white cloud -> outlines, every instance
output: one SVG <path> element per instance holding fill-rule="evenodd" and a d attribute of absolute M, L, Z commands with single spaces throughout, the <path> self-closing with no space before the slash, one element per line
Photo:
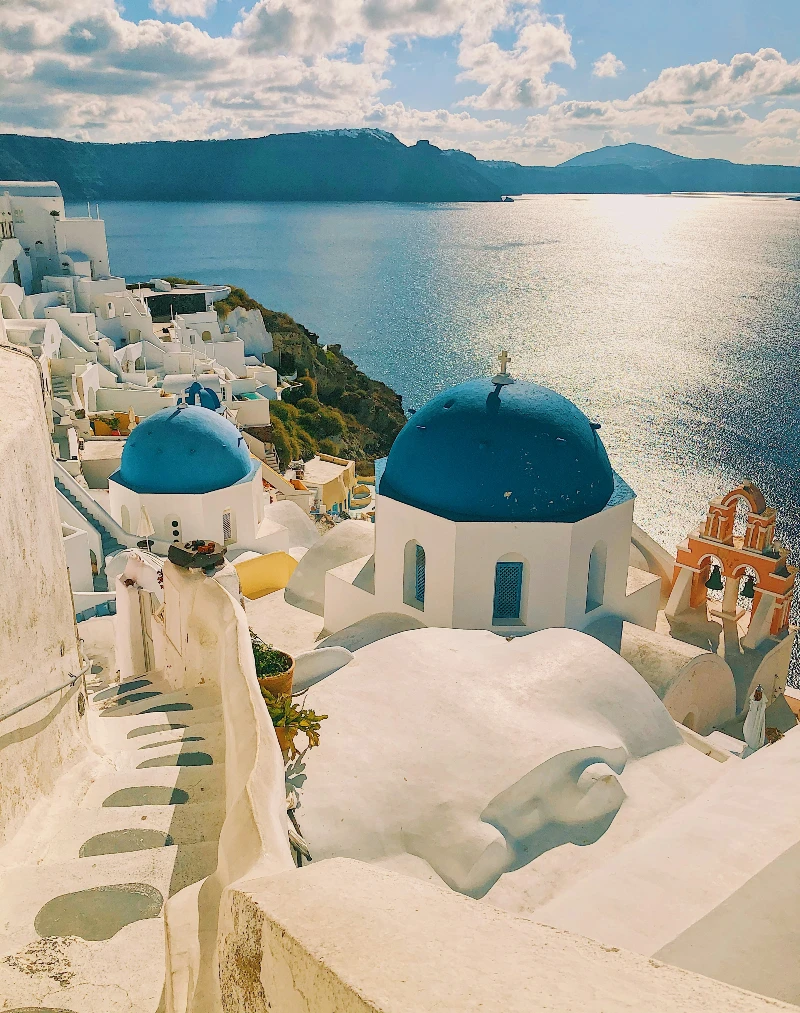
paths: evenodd
<path fill-rule="evenodd" d="M 413 143 L 422 136 L 443 148 L 460 146 L 475 138 L 480 138 L 488 134 L 495 138 L 511 129 L 510 124 L 499 119 L 481 120 L 464 111 L 455 113 L 445 109 L 425 110 L 409 109 L 401 101 L 386 105 L 379 103 L 365 116 L 366 124 L 390 131 L 405 143 Z"/>
<path fill-rule="evenodd" d="M 465 100 L 463 104 L 480 109 L 506 109 L 542 107 L 554 102 L 565 90 L 545 79 L 554 64 L 562 63 L 574 68 L 575 62 L 571 52 L 571 36 L 563 24 L 547 21 L 540 15 L 537 1 L 521 14 L 516 15 L 517 39 L 511 49 L 503 49 L 492 38 L 494 31 L 512 22 L 512 16 L 506 11 L 495 10 L 493 19 L 488 17 L 472 18 L 465 24 L 459 49 L 459 63 L 464 69 L 459 78 L 484 85 L 484 91 Z"/>
<path fill-rule="evenodd" d="M 742 149 L 742 160 L 746 162 L 767 164 L 800 165 L 800 141 L 788 137 L 776 136 L 763 136 L 748 142 Z"/>
<path fill-rule="evenodd" d="M 568 25 L 543 13 L 540 0 L 355 0 L 248 0 L 231 32 L 216 38 L 189 20 L 129 20 L 117 0 L 0 0 L 0 129 L 96 140 L 253 136 L 274 131 L 375 125 L 393 132 L 408 144 L 423 136 L 442 147 L 462 147 L 480 156 L 553 164 L 600 143 L 622 143 L 631 139 L 659 143 L 659 135 L 688 153 L 718 154 L 750 160 L 799 161 L 800 153 L 800 67 L 772 49 L 737 55 L 728 63 L 713 61 L 665 69 L 641 91 L 623 100 L 588 101 L 551 80 L 554 66 L 575 66 Z M 457 54 L 459 79 L 473 93 L 451 108 L 414 109 L 390 92 L 394 47 L 421 37 L 451 42 Z M 211 11 L 215 0 L 151 0 L 154 9 L 173 18 L 195 18 Z M 620 71 L 618 58 L 608 52 L 594 66 Z M 518 117 L 493 110 L 530 110 L 523 124 Z"/>
<path fill-rule="evenodd" d="M 754 54 L 746 53 L 738 54 L 727 64 L 715 60 L 663 70 L 658 77 L 631 99 L 643 104 L 663 105 L 678 104 L 689 105 L 714 102 L 743 104 L 760 98 L 800 96 L 800 61 L 790 62 L 774 49 L 762 49 Z"/>
<path fill-rule="evenodd" d="M 216 5 L 216 0 L 151 0 L 151 8 L 157 13 L 170 15 L 174 17 L 207 18 L 213 13 Z"/>
<path fill-rule="evenodd" d="M 662 122 L 659 133 L 674 135 L 679 134 L 695 134 L 738 133 L 743 127 L 752 125 L 755 121 L 740 109 L 733 109 L 723 106 L 715 109 L 705 108 L 694 109 L 690 114 L 684 112 L 675 120 Z"/>
<path fill-rule="evenodd" d="M 611 52 L 607 52 L 594 63 L 592 72 L 593 76 L 603 78 L 613 78 L 626 69 L 624 63 Z"/>
<path fill-rule="evenodd" d="M 633 138 L 633 134 L 629 132 L 612 129 L 604 132 L 601 139 L 602 146 L 610 146 L 621 145 L 630 142 Z"/>

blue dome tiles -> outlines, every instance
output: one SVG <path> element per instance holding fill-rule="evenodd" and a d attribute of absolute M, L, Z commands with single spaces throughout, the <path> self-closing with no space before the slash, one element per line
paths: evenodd
<path fill-rule="evenodd" d="M 110 478 L 136 492 L 144 494 L 203 494 L 231 486 L 253 474 L 255 464 L 237 427 L 216 412 L 197 406 L 168 407 L 145 419 L 135 427 L 125 442 L 119 470 Z"/>
<path fill-rule="evenodd" d="M 477 522 L 575 522 L 600 511 L 609 503 L 615 488 L 614 476 L 605 448 L 591 422 L 572 402 L 548 388 L 519 380 L 507 385 L 494 385 L 488 378 L 465 382 L 436 396 L 414 415 L 394 441 L 380 485 L 381 495 L 454 521 Z"/>

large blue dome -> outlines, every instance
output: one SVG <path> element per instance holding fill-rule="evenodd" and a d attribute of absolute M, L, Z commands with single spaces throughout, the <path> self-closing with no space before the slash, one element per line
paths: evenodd
<path fill-rule="evenodd" d="M 252 473 L 253 463 L 247 445 L 236 426 L 212 410 L 197 406 L 183 406 L 162 409 L 137 425 L 126 440 L 119 469 L 111 478 L 138 493 L 165 494 L 201 494 L 232 486 Z"/>
<path fill-rule="evenodd" d="M 541 521 L 574 522 L 603 510 L 614 492 L 614 477 L 604 445 L 587 417 L 568 399 L 544 387 L 523 380 L 499 386 L 487 378 L 466 382 L 437 395 L 413 416 L 394 441 L 380 485 L 380 494 L 456 522 Z"/>

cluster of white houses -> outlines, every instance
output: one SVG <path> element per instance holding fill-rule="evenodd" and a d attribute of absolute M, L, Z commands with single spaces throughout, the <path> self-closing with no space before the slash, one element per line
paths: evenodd
<path fill-rule="evenodd" d="M 375 471 L 374 487 L 357 484 L 353 461 L 327 456 L 279 465 L 270 437 L 270 404 L 286 391 L 260 314 L 235 309 L 222 320 L 214 307 L 228 289 L 161 282 L 134 287 L 111 275 L 100 215 L 69 219 L 55 183 L 0 183 L 0 443 L 7 475 L 0 492 L 0 522 L 7 534 L 1 577 L 0 678 L 0 996 L 4 1008 L 126 1013 L 206 1013 L 457 1009 L 490 1013 L 632 1009 L 764 1012 L 800 1003 L 800 979 L 787 920 L 795 918 L 800 694 L 786 685 L 795 631 L 789 622 L 796 572 L 775 533 L 776 514 L 749 480 L 709 505 L 707 518 L 672 555 L 635 524 L 635 492 L 612 467 L 596 423 L 551 389 L 513 377 L 503 352 L 500 373 L 446 389 L 413 415 Z M 324 719 L 319 747 L 286 765 L 256 679 L 250 631 L 294 657 L 294 688 Z M 197 541 L 225 547 L 228 563 L 202 568 Z"/>
<path fill-rule="evenodd" d="M 272 340 L 258 311 L 236 308 L 222 321 L 213 305 L 231 293 L 223 286 L 173 285 L 159 278 L 147 285 L 127 285 L 125 279 L 110 274 L 104 221 L 87 206 L 87 217 L 67 217 L 59 187 L 53 182 L 0 182 L 0 325 L 3 341 L 28 350 L 39 362 L 51 414 L 55 475 L 72 579 L 80 613 L 90 611 L 107 583 L 107 555 L 143 541 L 159 546 L 199 538 L 212 538 L 228 546 L 230 556 L 289 548 L 291 539 L 282 525 L 265 519 L 265 506 L 289 498 L 309 514 L 346 512 L 355 480 L 353 462 L 328 456 L 301 463 L 283 473 L 271 440 L 270 403 L 292 382 L 278 375 Z M 235 464 L 227 463 L 217 444 L 235 443 Z"/>

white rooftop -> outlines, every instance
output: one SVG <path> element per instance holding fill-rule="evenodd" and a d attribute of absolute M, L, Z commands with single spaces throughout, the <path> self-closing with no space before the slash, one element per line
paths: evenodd
<path fill-rule="evenodd" d="M 338 464 L 330 460 L 323 460 L 316 456 L 305 463 L 305 468 L 303 480 L 304 484 L 324 485 L 340 477 L 347 469 L 349 462 Z"/>

